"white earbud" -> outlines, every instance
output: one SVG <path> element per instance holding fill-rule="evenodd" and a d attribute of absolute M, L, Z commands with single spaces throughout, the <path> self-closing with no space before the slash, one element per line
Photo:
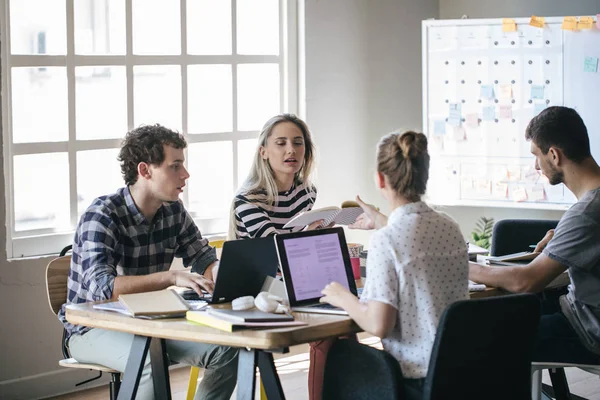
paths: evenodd
<path fill-rule="evenodd" d="M 248 310 L 254 307 L 254 300 L 253 296 L 242 296 L 244 297 L 237 298 L 232 301 L 232 309 L 235 310 Z"/>

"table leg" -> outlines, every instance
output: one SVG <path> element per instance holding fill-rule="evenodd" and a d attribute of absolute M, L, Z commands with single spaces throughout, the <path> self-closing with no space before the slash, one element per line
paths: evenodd
<path fill-rule="evenodd" d="M 241 348 L 239 352 L 238 361 L 237 393 L 237 400 L 250 400 L 254 399 L 255 387 L 255 378 L 258 355 L 256 350 L 252 349 Z"/>
<path fill-rule="evenodd" d="M 284 392 L 283 394 L 282 386 L 277 373 L 274 362 L 273 354 L 259 350 L 258 355 L 258 364 L 261 378 L 266 394 L 267 400 L 276 400 L 285 399 Z"/>
<path fill-rule="evenodd" d="M 170 400 L 171 398 L 168 364 L 165 339 L 153 338 L 150 345 L 150 356 L 152 371 L 155 399 L 163 399 Z"/>
<path fill-rule="evenodd" d="M 152 339 L 149 337 L 135 335 L 133 341 L 131 348 L 124 375 L 122 384 L 118 394 L 118 400 L 134 400 L 136 396 L 139 383 L 150 343 Z"/>

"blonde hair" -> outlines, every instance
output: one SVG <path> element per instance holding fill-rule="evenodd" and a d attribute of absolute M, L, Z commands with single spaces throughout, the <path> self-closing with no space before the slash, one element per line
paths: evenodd
<path fill-rule="evenodd" d="M 313 162 L 315 150 L 310 131 L 306 123 L 295 115 L 293 114 L 284 113 L 273 117 L 264 124 L 258 139 L 258 143 L 251 167 L 247 177 L 234 197 L 231 207 L 229 226 L 228 239 L 236 239 L 236 233 L 237 227 L 235 215 L 235 197 L 240 194 L 266 192 L 266 206 L 268 207 L 273 205 L 278 192 L 277 185 L 274 177 L 274 173 L 268 161 L 262 158 L 260 151 L 262 147 L 266 147 L 268 139 L 271 135 L 274 127 L 283 122 L 290 122 L 294 124 L 301 130 L 304 140 L 305 150 L 303 163 L 301 168 L 296 174 L 295 179 L 295 183 L 303 183 L 310 185 L 310 176 L 313 169 Z"/>
<path fill-rule="evenodd" d="M 423 134 L 412 131 L 408 131 L 401 134 L 397 133 L 388 134 L 379 141 L 377 155 L 377 170 L 387 177 L 389 183 L 399 196 L 401 196 L 410 201 L 419 201 L 425 192 L 429 174 L 429 166 L 430 158 L 427 149 L 427 137 Z"/>

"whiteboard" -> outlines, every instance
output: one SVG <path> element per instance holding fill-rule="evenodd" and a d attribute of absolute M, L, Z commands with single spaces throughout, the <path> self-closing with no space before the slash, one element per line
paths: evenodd
<path fill-rule="evenodd" d="M 431 162 L 427 196 L 431 203 L 443 205 L 460 205 L 549 209 L 566 209 L 577 200 L 563 184 L 554 186 L 534 168 L 534 158 L 530 152 L 530 143 L 525 140 L 525 130 L 532 117 L 548 106 L 563 105 L 575 108 L 581 115 L 588 129 L 593 157 L 600 161 L 600 108 L 593 97 L 600 93 L 600 73 L 584 63 L 600 59 L 600 30 L 562 31 L 562 17 L 546 18 L 544 28 L 529 26 L 529 18 L 516 18 L 517 32 L 502 32 L 502 19 L 423 21 L 423 131 L 428 137 Z"/>

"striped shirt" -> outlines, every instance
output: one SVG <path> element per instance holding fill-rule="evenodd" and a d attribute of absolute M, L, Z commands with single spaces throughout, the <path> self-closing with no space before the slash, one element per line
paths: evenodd
<path fill-rule="evenodd" d="M 268 205 L 266 200 L 267 194 L 263 191 L 252 193 L 239 193 L 234 200 L 236 228 L 236 238 L 255 238 L 264 237 L 278 233 L 287 233 L 302 230 L 302 226 L 284 230 L 283 226 L 299 213 L 311 210 L 316 200 L 316 187 L 302 183 L 296 183 L 287 191 L 278 193 L 274 200 L 273 205 Z"/>
<path fill-rule="evenodd" d="M 120 189 L 114 194 L 97 198 L 81 217 L 75 234 L 70 268 L 67 286 L 67 302 L 59 312 L 59 319 L 64 324 L 68 337 L 74 333 L 81 334 L 91 329 L 83 326 L 74 326 L 65 320 L 65 305 L 67 304 L 106 300 L 112 298 L 115 276 L 138 276 L 169 270 L 174 257 L 181 257 L 185 266 L 192 266 L 192 270 L 201 273 L 216 260 L 216 252 L 201 235 L 200 231 L 180 201 L 163 203 L 150 224 L 135 204 L 128 187 Z"/>

